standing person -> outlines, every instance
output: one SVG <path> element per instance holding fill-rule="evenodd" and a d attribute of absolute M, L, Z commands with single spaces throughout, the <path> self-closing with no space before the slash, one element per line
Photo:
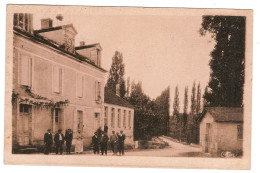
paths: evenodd
<path fill-rule="evenodd" d="M 101 153 L 103 156 L 104 152 L 106 156 L 107 154 L 107 149 L 108 137 L 106 132 L 102 132 L 101 141 L 100 140 L 101 149 Z"/>
<path fill-rule="evenodd" d="M 93 150 L 94 154 L 99 154 L 99 143 L 98 134 L 99 133 L 95 132 L 93 138 L 92 136 L 92 140 Z"/>
<path fill-rule="evenodd" d="M 116 145 L 115 147 L 117 139 L 117 134 L 116 136 L 115 131 L 112 131 L 112 135 L 110 137 L 110 141 L 111 149 L 113 153 L 114 156 L 116 154 L 115 149 Z"/>
<path fill-rule="evenodd" d="M 49 154 L 51 151 L 51 147 L 53 143 L 52 134 L 51 133 L 51 129 L 48 129 L 46 134 L 45 132 L 44 138 L 44 142 L 45 146 L 44 154 Z"/>
<path fill-rule="evenodd" d="M 64 137 L 63 133 L 62 135 L 62 130 L 60 129 L 59 128 L 58 133 L 56 133 L 54 138 L 56 149 L 56 153 L 57 155 L 59 151 L 61 155 L 63 152 Z"/>
<path fill-rule="evenodd" d="M 66 130 L 65 136 L 66 146 L 66 150 L 67 154 L 70 154 L 71 150 L 71 146 L 73 137 L 73 133 L 71 129 L 67 129 L 69 130 Z"/>
<path fill-rule="evenodd" d="M 108 131 L 108 127 L 106 123 L 104 126 L 104 132 L 107 133 Z"/>
<path fill-rule="evenodd" d="M 124 155 L 124 147 L 125 135 L 121 129 L 119 136 L 118 137 L 118 143 L 119 151 L 119 155 Z"/>
<path fill-rule="evenodd" d="M 79 129 L 76 137 L 75 150 L 76 153 L 83 153 L 83 138 L 80 130 Z"/>

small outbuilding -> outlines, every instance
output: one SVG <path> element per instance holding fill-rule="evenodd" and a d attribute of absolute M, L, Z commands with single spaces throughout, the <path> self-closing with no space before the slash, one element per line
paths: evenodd
<path fill-rule="evenodd" d="M 200 116 L 198 120 L 200 123 L 200 145 L 202 146 L 202 150 L 206 153 L 210 153 L 211 155 L 215 156 L 219 155 L 222 151 L 242 152 L 243 142 L 243 108 L 214 107 L 207 107 Z"/>

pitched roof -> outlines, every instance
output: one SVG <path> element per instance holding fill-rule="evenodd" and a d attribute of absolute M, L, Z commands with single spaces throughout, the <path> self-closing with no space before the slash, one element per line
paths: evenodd
<path fill-rule="evenodd" d="M 201 121 L 203 119 L 207 112 L 210 113 L 216 122 L 243 122 L 243 108 L 235 107 L 207 107 L 198 120 Z"/>
<path fill-rule="evenodd" d="M 75 54 L 68 51 L 67 51 L 59 46 L 60 45 L 55 44 L 52 40 L 47 40 L 49 39 L 44 38 L 38 34 L 37 33 L 31 34 L 16 27 L 14 27 L 14 33 L 18 35 L 22 36 L 27 39 L 31 40 L 35 42 L 41 43 L 45 45 L 53 48 L 59 52 L 63 54 L 68 55 L 67 57 L 71 58 L 72 57 L 76 59 L 74 60 L 80 61 L 80 62 L 89 64 L 102 71 L 103 72 L 107 72 L 107 70 L 103 69 L 104 68 L 98 66 L 94 63 L 82 56 L 76 53 Z"/>
<path fill-rule="evenodd" d="M 64 28 L 70 28 L 68 27 L 72 28 L 72 29 L 76 35 L 77 33 L 77 32 L 73 25 L 74 24 L 69 24 L 65 25 L 59 26 L 47 28 L 44 29 L 34 30 L 34 33 L 40 33 L 47 32 L 51 31 L 60 30 Z"/>
<path fill-rule="evenodd" d="M 101 43 L 95 43 L 93 44 L 92 44 L 80 46 L 75 47 L 75 50 L 78 50 L 87 48 L 96 47 L 101 50 L 102 50 L 102 48 L 100 44 Z"/>
<path fill-rule="evenodd" d="M 105 88 L 104 101 L 105 103 L 112 104 L 125 107 L 132 108 L 133 110 L 134 106 L 129 103 L 129 102 L 122 98 L 118 96 L 108 88 L 106 86 Z"/>

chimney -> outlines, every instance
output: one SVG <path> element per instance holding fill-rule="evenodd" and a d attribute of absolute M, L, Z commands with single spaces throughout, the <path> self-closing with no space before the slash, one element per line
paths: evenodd
<path fill-rule="evenodd" d="M 120 85 L 118 84 L 116 84 L 116 95 L 120 97 Z"/>
<path fill-rule="evenodd" d="M 85 46 L 85 41 L 81 41 L 80 44 L 80 46 Z"/>
<path fill-rule="evenodd" d="M 46 19 L 41 19 L 41 29 L 45 29 L 53 27 L 53 20 L 50 18 L 44 18 Z"/>

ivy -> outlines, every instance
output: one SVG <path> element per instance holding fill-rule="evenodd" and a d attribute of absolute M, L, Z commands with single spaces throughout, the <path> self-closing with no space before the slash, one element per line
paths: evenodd
<path fill-rule="evenodd" d="M 46 108 L 46 109 L 59 107 L 63 106 L 67 106 L 69 104 L 69 100 L 67 99 L 63 101 L 54 101 L 45 97 L 39 95 L 32 92 L 30 87 L 24 87 L 25 91 L 30 97 L 31 98 L 25 97 L 20 96 L 20 94 L 15 92 L 14 90 L 12 93 L 12 103 L 13 105 L 16 104 L 16 100 L 20 101 L 18 102 L 21 103 L 26 103 L 35 106 L 35 107 Z"/>

